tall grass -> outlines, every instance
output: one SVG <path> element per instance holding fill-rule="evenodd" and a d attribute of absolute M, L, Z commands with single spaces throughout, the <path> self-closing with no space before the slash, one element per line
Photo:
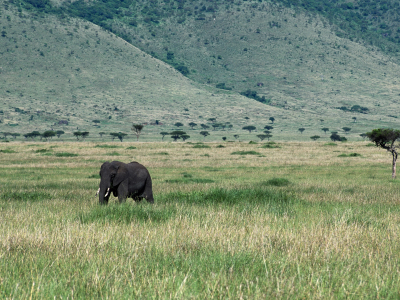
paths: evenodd
<path fill-rule="evenodd" d="M 169 159 L 155 154 L 167 150 L 162 143 L 141 144 L 135 152 L 135 159 L 148 167 L 153 179 L 155 205 L 145 202 L 135 203 L 130 199 L 122 205 L 113 196 L 107 206 L 100 206 L 95 195 L 100 179 L 96 176 L 102 162 L 103 148 L 95 148 L 89 143 L 66 143 L 64 150 L 79 156 L 60 159 L 45 157 L 22 144 L 12 143 L 7 146 L 16 152 L 0 157 L 2 176 L 0 180 L 0 298 L 123 298 L 179 298 L 184 299 L 249 298 L 253 299 L 280 298 L 378 298 L 397 299 L 400 292 L 400 245 L 397 241 L 400 234 L 399 183 L 391 178 L 391 161 L 384 151 L 357 143 L 327 147 L 322 143 L 282 143 L 279 149 L 262 149 L 257 145 L 229 145 L 225 148 L 196 149 L 189 154 L 190 161 L 186 161 L 187 148 L 181 142 L 168 145 Z M 232 157 L 232 151 L 252 151 L 257 149 L 264 157 L 246 156 Z M 354 159 L 338 157 L 338 153 L 349 153 L 351 147 L 362 155 Z M 172 179 L 209 179 L 209 181 L 168 182 Z M 201 156 L 206 150 L 210 157 Z M 132 158 L 122 156 L 128 163 Z"/>

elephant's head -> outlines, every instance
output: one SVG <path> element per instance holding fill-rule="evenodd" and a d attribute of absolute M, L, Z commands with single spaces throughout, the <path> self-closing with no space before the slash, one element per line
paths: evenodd
<path fill-rule="evenodd" d="M 128 177 L 127 171 L 123 163 L 116 161 L 110 162 L 106 162 L 102 164 L 100 171 L 100 175 L 101 179 L 99 187 L 99 200 L 100 204 L 107 204 L 110 194 L 113 190 L 116 187 L 124 180 Z"/>

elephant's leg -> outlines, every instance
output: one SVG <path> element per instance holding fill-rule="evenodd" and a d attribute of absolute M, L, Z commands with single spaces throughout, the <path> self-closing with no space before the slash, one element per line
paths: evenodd
<path fill-rule="evenodd" d="M 150 177 L 148 177 L 146 181 L 145 188 L 143 194 L 141 196 L 146 199 L 149 203 L 153 204 L 154 202 L 153 194 L 152 189 L 152 182 Z"/>
<path fill-rule="evenodd" d="M 128 190 L 127 186 L 123 185 L 125 184 L 120 184 L 120 186 L 118 188 L 118 198 L 120 203 L 122 203 L 126 202 L 126 198 L 128 197 Z"/>

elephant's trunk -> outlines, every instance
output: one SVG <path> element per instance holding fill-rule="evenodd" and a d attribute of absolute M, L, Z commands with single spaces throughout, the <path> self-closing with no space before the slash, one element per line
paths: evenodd
<path fill-rule="evenodd" d="M 110 185 L 108 184 L 101 184 L 98 192 L 99 198 L 99 203 L 102 204 L 107 204 L 108 200 L 110 196 Z"/>

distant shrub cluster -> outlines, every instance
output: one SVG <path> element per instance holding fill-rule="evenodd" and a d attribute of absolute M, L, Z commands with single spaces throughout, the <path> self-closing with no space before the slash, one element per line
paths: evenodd
<path fill-rule="evenodd" d="M 250 98 L 258 101 L 262 103 L 268 104 L 270 101 L 270 100 L 265 98 L 265 96 L 261 96 L 261 97 L 256 93 L 258 92 L 249 89 L 245 91 L 240 93 L 242 95 L 248 98 Z"/>
<path fill-rule="evenodd" d="M 359 105 L 355 105 L 350 108 L 349 108 L 345 106 L 338 107 L 336 108 L 345 111 L 354 112 L 363 113 L 365 114 L 369 112 L 369 109 L 365 107 L 363 107 Z"/>

